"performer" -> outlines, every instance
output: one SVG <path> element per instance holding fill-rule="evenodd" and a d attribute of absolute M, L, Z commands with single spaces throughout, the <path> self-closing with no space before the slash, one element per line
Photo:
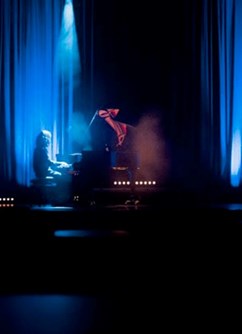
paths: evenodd
<path fill-rule="evenodd" d="M 68 173 L 72 165 L 64 161 L 60 161 L 54 160 L 50 158 L 49 151 L 51 143 L 51 132 L 47 130 L 43 130 L 36 136 L 36 145 L 34 150 L 33 159 L 33 167 L 36 177 L 37 184 L 41 185 L 41 193 L 43 193 L 44 200 L 53 204 L 66 204 L 72 201 L 72 176 Z M 53 178 L 54 184 L 56 185 L 50 195 L 46 188 L 42 188 L 45 182 L 49 182 L 49 178 Z"/>
<path fill-rule="evenodd" d="M 36 144 L 34 152 L 33 162 L 33 166 L 35 174 L 37 178 L 44 178 L 48 176 L 52 176 L 55 178 L 59 178 L 63 176 L 65 171 L 72 166 L 66 162 L 62 161 L 52 160 L 49 155 L 49 150 L 51 143 L 51 132 L 47 130 L 42 130 L 36 138 Z"/>
<path fill-rule="evenodd" d="M 136 128 L 126 123 L 120 122 L 114 119 L 118 114 L 121 110 L 118 108 L 107 108 L 98 110 L 99 117 L 103 118 L 108 125 L 112 127 L 112 128 L 116 134 L 116 139 L 113 147 L 112 147 L 115 158 L 116 165 L 123 167 L 127 169 L 129 179 L 131 187 L 131 199 L 127 201 L 127 205 L 130 202 L 138 204 L 138 199 L 136 199 L 135 190 L 135 179 L 137 170 L 139 167 L 139 162 L 138 153 L 136 145 Z"/>

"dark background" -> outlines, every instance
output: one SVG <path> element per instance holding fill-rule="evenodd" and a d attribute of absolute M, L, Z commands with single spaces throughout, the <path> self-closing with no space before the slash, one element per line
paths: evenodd
<path fill-rule="evenodd" d="M 195 10 L 191 1 L 174 1 L 164 2 L 160 4 L 154 1 L 144 4 L 135 1 L 129 2 L 119 0 L 114 2 L 109 0 L 99 1 L 93 1 L 93 7 L 89 3 L 84 9 L 82 1 L 75 0 L 74 6 L 76 26 L 83 65 L 83 80 L 88 84 L 93 79 L 94 99 L 97 106 L 108 105 L 120 105 L 126 109 L 130 109 L 130 114 L 139 114 L 143 109 L 153 107 L 161 109 L 171 109 L 172 100 L 178 92 L 176 86 L 183 72 L 191 66 L 192 44 L 191 36 L 196 33 L 193 26 L 193 33 L 189 28 L 192 22 L 191 11 Z M 83 10 L 87 14 L 83 23 Z"/>
<path fill-rule="evenodd" d="M 143 3 L 136 1 L 94 1 L 86 3 L 80 1 L 74 1 L 77 34 L 79 39 L 79 46 L 83 62 L 82 83 L 84 107 L 90 111 L 89 120 L 97 108 L 106 107 L 119 107 L 121 111 L 117 119 L 136 126 L 142 116 L 152 113 L 159 117 L 160 130 L 167 149 L 171 163 L 171 180 L 175 182 L 187 179 L 185 183 L 194 176 L 192 182 L 200 183 L 201 178 L 208 178 L 207 171 L 201 163 L 200 158 L 200 120 L 201 116 L 200 89 L 200 54 L 199 43 L 201 42 L 200 31 L 201 2 L 187 0 Z M 102 149 L 109 136 L 107 127 L 103 127 L 103 122 L 97 118 L 91 128 L 94 149 Z M 86 13 L 84 23 L 82 16 Z"/>

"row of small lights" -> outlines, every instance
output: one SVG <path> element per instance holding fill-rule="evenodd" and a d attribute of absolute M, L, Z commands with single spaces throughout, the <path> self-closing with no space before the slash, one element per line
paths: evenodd
<path fill-rule="evenodd" d="M 156 185 L 156 181 L 135 181 L 135 185 L 140 186 L 152 186 Z M 124 185 L 128 185 L 128 186 L 130 185 L 130 181 L 115 181 L 112 183 L 116 186 Z"/>
<path fill-rule="evenodd" d="M 14 198 L 12 197 L 0 197 L 0 207 L 14 207 Z"/>

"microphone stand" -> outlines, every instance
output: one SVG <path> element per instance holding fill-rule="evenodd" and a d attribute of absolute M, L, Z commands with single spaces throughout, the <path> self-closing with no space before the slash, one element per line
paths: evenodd
<path fill-rule="evenodd" d="M 88 128 L 89 128 L 95 119 L 98 114 L 98 110 L 97 109 L 93 116 L 88 126 Z"/>

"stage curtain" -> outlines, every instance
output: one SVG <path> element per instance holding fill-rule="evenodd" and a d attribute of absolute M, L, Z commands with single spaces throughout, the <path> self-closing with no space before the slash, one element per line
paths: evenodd
<path fill-rule="evenodd" d="M 0 51 L 0 69 L 1 81 L 0 85 L 1 103 L 0 126 L 1 139 L 0 152 L 1 156 L 0 169 L 1 184 L 14 184 L 28 186 L 33 175 L 32 160 L 32 154 L 35 143 L 35 139 L 39 131 L 44 128 L 52 131 L 53 139 L 52 158 L 58 153 L 62 154 L 69 145 L 67 129 L 71 119 L 72 104 L 70 86 L 66 81 L 60 68 L 60 62 L 58 56 L 58 49 L 65 1 L 59 0 L 13 0 L 0 2 L 0 34 L 1 38 Z"/>
<path fill-rule="evenodd" d="M 211 169 L 216 176 L 227 184 L 237 187 L 241 185 L 241 141 L 242 119 L 241 106 L 242 108 L 242 97 L 241 93 L 242 85 L 242 79 L 241 75 L 242 67 L 242 34 L 241 36 L 242 26 L 241 18 L 242 12 L 242 4 L 240 0 L 218 0 L 216 1 L 202 0 L 201 25 L 201 89 L 202 123 L 201 141 L 202 153 Z"/>

